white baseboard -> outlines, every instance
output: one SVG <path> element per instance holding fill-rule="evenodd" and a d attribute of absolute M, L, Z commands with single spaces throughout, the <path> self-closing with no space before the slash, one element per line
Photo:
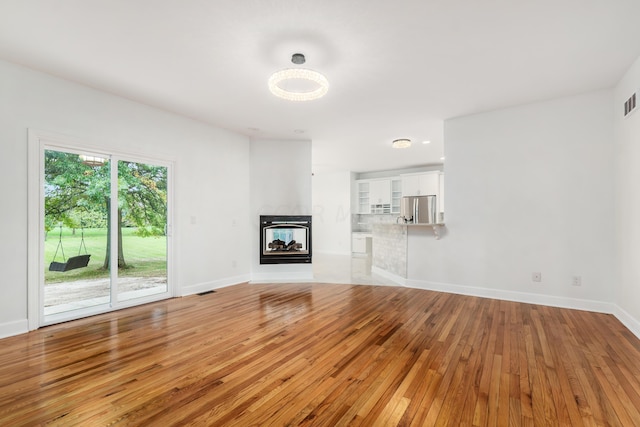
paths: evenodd
<path fill-rule="evenodd" d="M 396 283 L 401 286 L 407 286 L 407 279 L 403 277 L 387 271 L 378 267 L 372 266 L 371 269 L 371 273 L 392 281 Z"/>
<path fill-rule="evenodd" d="M 251 283 L 278 283 L 301 282 L 309 282 L 313 281 L 313 274 L 312 270 L 307 272 L 294 272 L 254 273 L 251 276 Z"/>
<path fill-rule="evenodd" d="M 351 251 L 319 251 L 314 249 L 313 255 L 330 255 L 351 256 Z"/>
<path fill-rule="evenodd" d="M 0 324 L 0 339 L 25 333 L 29 332 L 28 323 L 28 319 L 13 321 Z"/>
<path fill-rule="evenodd" d="M 562 308 L 566 308 L 605 313 L 612 314 L 615 306 L 614 304 L 597 301 L 530 293 L 459 285 L 450 284 L 417 280 L 407 280 L 406 286 L 413 288 L 445 292 L 486 298 L 490 298 L 532 304 L 536 304 Z"/>
<path fill-rule="evenodd" d="M 407 279 L 374 266 L 371 272 L 405 287 L 503 300 L 598 312 L 612 314 L 640 340 L 640 321 L 615 304 L 588 300 L 492 289 Z M 253 277 L 243 275 L 182 287 L 180 296 L 185 296 L 247 282 L 258 283 L 267 283 L 300 282 L 313 281 L 313 273 L 262 273 Z M 0 339 L 29 332 L 28 319 L 0 323 Z"/>
<path fill-rule="evenodd" d="M 637 337 L 640 339 L 640 321 L 634 318 L 627 312 L 618 306 L 616 305 L 613 313 L 612 314 L 626 327 Z"/>
<path fill-rule="evenodd" d="M 411 279 L 407 279 L 379 268 L 372 266 L 372 273 L 388 279 L 402 286 L 413 288 L 472 296 L 533 304 L 545 305 L 554 307 L 565 308 L 612 314 L 619 320 L 635 335 L 640 338 L 640 322 L 618 306 L 612 303 L 581 299 L 529 293 L 452 284 Z"/>
<path fill-rule="evenodd" d="M 406 283 L 402 286 L 420 289 L 429 290 L 473 296 L 532 304 L 536 304 L 554 307 L 573 309 L 604 313 L 613 315 L 632 333 L 640 339 L 640 322 L 624 310 L 615 304 L 597 301 L 537 294 L 492 289 L 425 281 L 403 279 L 399 278 L 401 280 L 395 280 L 398 284 Z M 382 270 L 390 280 L 394 280 L 391 274 Z"/>
<path fill-rule="evenodd" d="M 250 281 L 250 275 L 239 275 L 241 276 L 236 276 L 213 281 L 201 283 L 189 286 L 185 286 L 181 287 L 179 296 L 186 296 L 221 288 L 238 284 L 248 282 Z"/>

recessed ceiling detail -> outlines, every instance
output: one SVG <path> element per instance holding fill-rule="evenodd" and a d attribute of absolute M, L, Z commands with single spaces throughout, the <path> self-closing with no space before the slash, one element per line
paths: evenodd
<path fill-rule="evenodd" d="M 269 88 L 274 95 L 286 100 L 295 101 L 309 101 L 321 98 L 328 93 L 329 83 L 326 77 L 322 74 L 316 71 L 304 68 L 290 68 L 273 73 L 268 82 Z M 307 61 L 302 53 L 297 53 L 292 56 L 291 62 L 299 66 Z"/>

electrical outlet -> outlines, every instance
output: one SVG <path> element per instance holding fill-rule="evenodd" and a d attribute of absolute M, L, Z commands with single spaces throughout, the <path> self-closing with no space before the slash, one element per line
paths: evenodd
<path fill-rule="evenodd" d="M 532 281 L 537 282 L 541 282 L 541 273 L 539 272 L 533 272 L 532 275 Z"/>
<path fill-rule="evenodd" d="M 581 286 L 581 276 L 573 276 L 572 281 L 572 285 L 575 286 Z"/>
<path fill-rule="evenodd" d="M 235 268 L 237 267 L 237 262 L 238 261 L 234 260 L 232 262 L 232 267 Z"/>

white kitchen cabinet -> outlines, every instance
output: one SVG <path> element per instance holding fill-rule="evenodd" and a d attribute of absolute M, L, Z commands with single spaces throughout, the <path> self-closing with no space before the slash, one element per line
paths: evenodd
<path fill-rule="evenodd" d="M 414 196 L 419 195 L 420 189 L 420 182 L 418 174 L 412 174 L 408 175 L 401 175 L 402 191 L 402 196 Z"/>
<path fill-rule="evenodd" d="M 391 214 L 399 214 L 400 210 L 402 194 L 402 182 L 400 178 L 391 179 Z"/>
<path fill-rule="evenodd" d="M 356 254 L 366 254 L 371 252 L 371 242 L 372 236 L 368 233 L 352 233 L 352 252 Z"/>
<path fill-rule="evenodd" d="M 390 178 L 366 179 L 355 181 L 355 192 L 356 190 L 355 204 L 358 214 L 396 214 L 400 212 L 400 205 L 402 194 L 402 182 L 399 176 Z"/>
<path fill-rule="evenodd" d="M 383 180 L 374 180 L 370 181 L 371 197 L 370 199 L 371 203 L 371 213 L 376 214 L 391 214 L 391 188 L 389 179 L 385 179 Z"/>
<path fill-rule="evenodd" d="M 414 196 L 435 195 L 437 207 L 437 221 L 441 223 L 444 219 L 444 172 L 440 171 L 430 171 L 428 172 L 416 173 L 401 175 L 402 183 L 402 196 Z"/>
<path fill-rule="evenodd" d="M 440 186 L 439 183 L 439 172 L 428 172 L 420 175 L 420 195 L 439 195 Z"/>
<path fill-rule="evenodd" d="M 440 171 L 429 172 L 401 175 L 402 183 L 402 196 L 408 196 L 433 195 L 438 195 L 440 189 L 439 178 Z"/>
<path fill-rule="evenodd" d="M 391 204 L 391 182 L 387 179 L 383 180 L 374 180 L 370 181 L 370 200 L 371 204 L 379 205 L 384 204 Z"/>
<path fill-rule="evenodd" d="M 359 181 L 357 182 L 358 214 L 367 214 L 371 212 L 370 191 L 370 185 L 369 181 Z"/>

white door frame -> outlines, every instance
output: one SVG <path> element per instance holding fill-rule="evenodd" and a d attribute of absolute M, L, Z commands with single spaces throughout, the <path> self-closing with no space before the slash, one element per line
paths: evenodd
<path fill-rule="evenodd" d="M 173 272 L 173 241 L 172 237 L 173 211 L 173 179 L 174 161 L 136 153 L 128 153 L 103 147 L 89 145 L 81 140 L 58 134 L 28 129 L 28 259 L 27 264 L 28 308 L 28 326 L 30 331 L 46 325 L 129 307 L 175 296 L 177 292 Z M 113 297 L 117 287 L 112 286 L 112 299 L 111 303 L 98 309 L 82 310 L 75 310 L 68 315 L 56 316 L 54 321 L 45 322 L 44 313 L 44 174 L 44 149 L 51 149 L 69 152 L 90 153 L 110 159 L 116 167 L 112 167 L 111 189 L 117 193 L 117 166 L 119 160 L 139 162 L 167 167 L 167 278 L 167 292 L 133 300 L 119 302 Z M 111 259 L 117 259 L 117 233 L 111 233 Z M 111 218 L 117 218 L 117 203 L 111 203 Z M 117 282 L 117 268 L 111 271 L 112 284 Z"/>

